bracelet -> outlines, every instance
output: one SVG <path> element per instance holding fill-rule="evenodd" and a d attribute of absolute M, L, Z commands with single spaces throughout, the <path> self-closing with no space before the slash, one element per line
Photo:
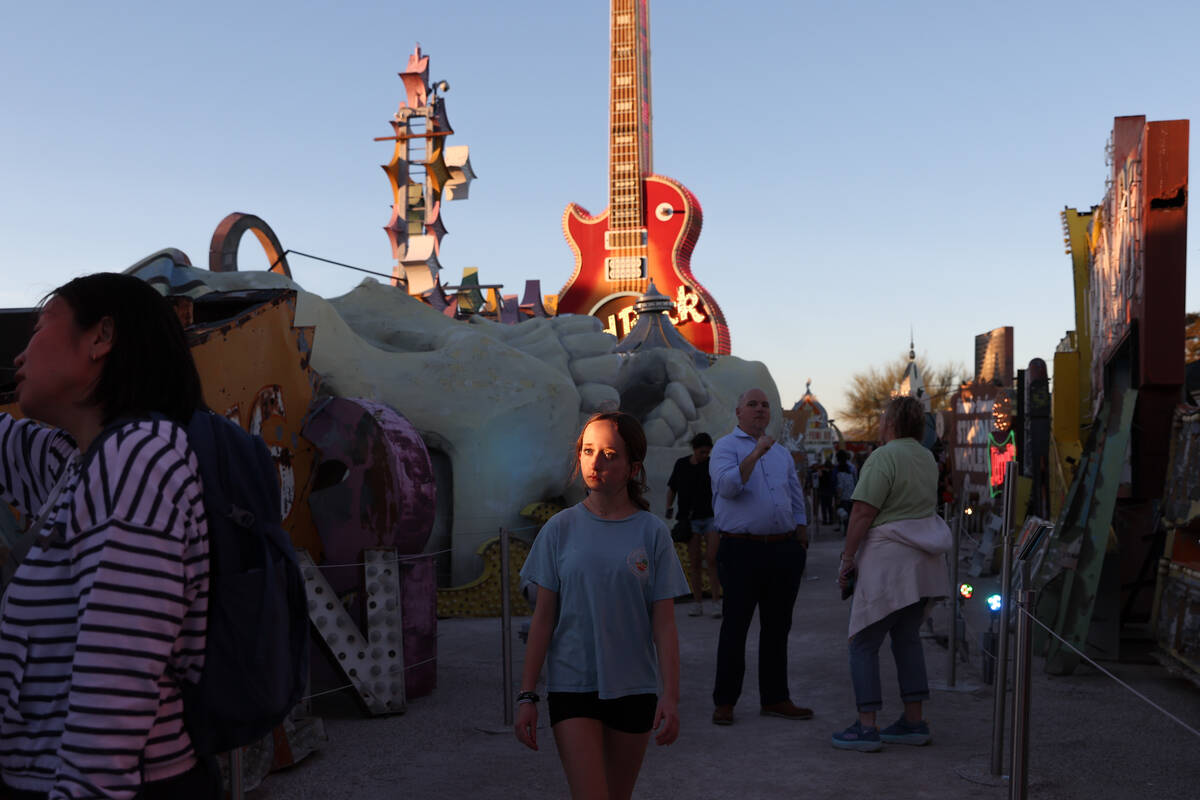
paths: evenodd
<path fill-rule="evenodd" d="M 526 703 L 535 703 L 539 702 L 540 698 L 536 692 L 530 691 L 523 691 L 518 694 L 516 700 L 517 704 Z"/>

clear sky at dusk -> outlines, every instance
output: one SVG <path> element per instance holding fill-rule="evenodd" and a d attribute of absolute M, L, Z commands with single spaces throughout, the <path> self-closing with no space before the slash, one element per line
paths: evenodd
<path fill-rule="evenodd" d="M 1115 115 L 1145 114 L 1149 120 L 1200 119 L 1200 5 L 1190 3 L 813 2 L 650 0 L 655 171 L 677 179 L 698 195 L 705 219 L 691 267 L 726 312 L 735 355 L 767 363 L 788 406 L 800 397 L 807 377 L 835 417 L 850 374 L 906 352 L 911 324 L 918 349 L 935 362 L 973 362 L 973 335 L 1003 325 L 1015 326 L 1016 366 L 1051 354 L 1073 319 L 1070 271 L 1057 212 L 1101 202 L 1106 174 L 1104 147 Z M 602 0 L 408 3 L 227 2 L 3 3 L 0 43 L 0 306 L 25 306 L 77 273 L 122 269 L 163 246 L 178 247 L 203 266 L 216 223 L 232 210 L 259 214 L 287 247 L 390 273 L 388 181 L 379 166 L 390 158 L 389 121 L 404 93 L 398 76 L 417 41 L 431 58 L 431 79 L 448 79 L 447 113 L 479 176 L 467 199 L 444 206 L 443 279 L 456 283 L 465 265 L 515 294 L 533 277 L 551 294 L 569 277 L 574 262 L 560 230 L 563 208 L 573 200 L 597 214 L 607 202 L 608 4 Z M 296 257 L 292 274 L 307 290 L 334 297 L 356 286 L 362 275 Z M 256 241 L 247 236 L 240 251 L 243 269 L 266 266 Z M 1189 280 L 1187 308 L 1200 311 L 1200 286 Z M 1200 258 L 1193 211 L 1188 260 Z"/>

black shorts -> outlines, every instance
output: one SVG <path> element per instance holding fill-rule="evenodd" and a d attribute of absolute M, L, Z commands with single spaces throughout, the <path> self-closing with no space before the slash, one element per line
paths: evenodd
<path fill-rule="evenodd" d="M 570 718 L 587 718 L 599 720 L 604 726 L 620 732 L 638 734 L 649 732 L 652 728 L 659 698 L 654 694 L 638 694 L 609 699 L 600 699 L 597 692 L 549 692 L 547 697 L 551 726 Z"/>

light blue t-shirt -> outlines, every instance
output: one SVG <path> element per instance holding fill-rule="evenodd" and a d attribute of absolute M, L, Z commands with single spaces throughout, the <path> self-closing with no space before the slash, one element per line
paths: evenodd
<path fill-rule="evenodd" d="M 597 692 L 602 699 L 658 692 L 657 659 L 653 641 L 652 609 L 654 602 L 687 594 L 689 589 L 665 523 L 645 510 L 621 520 L 607 520 L 591 513 L 580 503 L 550 518 L 536 538 L 520 574 L 524 579 L 558 594 L 557 615 L 547 655 L 547 690 L 554 692 Z"/>

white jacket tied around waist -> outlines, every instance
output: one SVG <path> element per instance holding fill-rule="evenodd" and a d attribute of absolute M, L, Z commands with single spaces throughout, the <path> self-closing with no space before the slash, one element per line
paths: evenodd
<path fill-rule="evenodd" d="M 857 558 L 857 579 L 853 597 L 848 636 L 852 637 L 864 628 L 894 612 L 926 598 L 946 597 L 950 590 L 947 565 L 944 556 L 952 547 L 952 534 L 945 522 L 935 514 L 924 518 L 894 521 L 870 528 Z"/>

